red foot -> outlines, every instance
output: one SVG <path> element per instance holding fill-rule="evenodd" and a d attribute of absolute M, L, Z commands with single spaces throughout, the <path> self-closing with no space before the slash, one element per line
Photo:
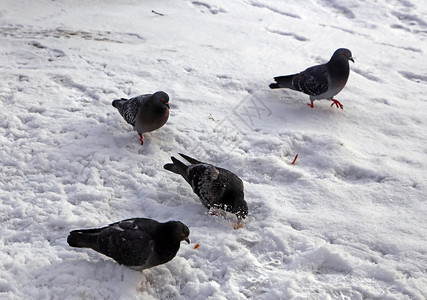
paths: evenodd
<path fill-rule="evenodd" d="M 215 211 L 209 211 L 209 215 L 215 216 L 219 216 L 218 215 Z"/>
<path fill-rule="evenodd" d="M 333 101 L 332 105 L 331 103 L 331 107 L 334 105 L 336 105 L 338 109 L 339 106 L 342 110 L 343 108 L 343 106 L 339 101 L 332 98 L 331 101 Z"/>
<path fill-rule="evenodd" d="M 312 101 L 311 103 L 308 103 L 306 104 L 312 108 L 314 108 L 314 105 Z"/>
<path fill-rule="evenodd" d="M 141 145 L 145 144 L 144 143 L 144 139 L 141 133 L 140 135 L 139 133 Z"/>

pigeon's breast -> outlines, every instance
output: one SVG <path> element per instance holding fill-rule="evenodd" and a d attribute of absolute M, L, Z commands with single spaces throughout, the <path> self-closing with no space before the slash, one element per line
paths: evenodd
<path fill-rule="evenodd" d="M 162 127 L 167 121 L 169 117 L 169 111 L 170 110 L 166 109 L 159 113 L 151 113 L 153 112 L 145 113 L 143 112 L 139 114 L 137 119 L 136 120 L 134 128 L 139 133 L 150 132 L 158 129 Z"/>
<path fill-rule="evenodd" d="M 311 96 L 310 99 L 314 100 L 327 99 L 331 99 L 336 95 L 343 89 L 346 84 L 348 78 L 348 74 L 347 76 L 343 76 L 332 78 L 334 77 L 328 76 L 328 83 L 329 87 L 327 91 L 321 94 L 315 96 Z"/>

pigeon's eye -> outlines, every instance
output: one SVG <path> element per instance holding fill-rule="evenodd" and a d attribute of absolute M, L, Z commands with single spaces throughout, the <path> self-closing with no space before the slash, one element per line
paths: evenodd
<path fill-rule="evenodd" d="M 185 237 L 187 235 L 184 233 L 179 234 L 183 237 Z"/>

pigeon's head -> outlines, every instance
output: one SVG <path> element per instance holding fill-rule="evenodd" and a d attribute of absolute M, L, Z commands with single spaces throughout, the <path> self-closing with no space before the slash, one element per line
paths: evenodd
<path fill-rule="evenodd" d="M 162 228 L 162 232 L 159 234 L 164 234 L 164 236 L 168 236 L 170 239 L 174 240 L 179 243 L 180 242 L 185 240 L 188 243 L 190 243 L 189 236 L 190 232 L 188 227 L 186 225 L 179 221 L 170 221 L 163 224 Z"/>
<path fill-rule="evenodd" d="M 155 93 L 151 97 L 155 100 L 161 101 L 160 102 L 169 108 L 169 98 L 168 94 L 162 91 L 159 91 Z"/>
<path fill-rule="evenodd" d="M 225 194 L 221 199 L 222 203 L 216 206 L 228 212 L 235 214 L 239 220 L 245 219 L 248 214 L 248 207 L 247 202 L 244 200 L 243 183 L 237 176 L 238 180 L 234 180 L 235 187 Z"/>
<path fill-rule="evenodd" d="M 343 58 L 347 60 L 347 61 L 349 60 L 353 62 L 354 62 L 354 60 L 352 56 L 352 54 L 350 50 L 345 48 L 340 48 L 335 51 L 332 57 L 332 59 L 341 59 Z"/>
<path fill-rule="evenodd" d="M 241 201 L 235 202 L 237 203 L 233 206 L 232 213 L 236 214 L 236 215 L 239 221 L 240 220 L 245 219 L 248 214 L 248 206 L 245 200 L 243 199 L 239 200 Z"/>

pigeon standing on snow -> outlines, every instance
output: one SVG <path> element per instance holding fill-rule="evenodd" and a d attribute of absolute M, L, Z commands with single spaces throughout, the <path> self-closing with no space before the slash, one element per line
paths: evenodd
<path fill-rule="evenodd" d="M 336 50 L 329 61 L 325 64 L 314 66 L 307 69 L 297 74 L 276 77 L 273 79 L 277 82 L 269 85 L 270 89 L 287 88 L 302 92 L 309 95 L 311 101 L 308 105 L 313 108 L 313 104 L 314 100 L 327 99 L 333 101 L 331 106 L 335 105 L 343 110 L 343 105 L 337 100 L 332 98 L 339 93 L 343 89 L 347 82 L 350 70 L 348 61 L 350 60 L 354 62 L 351 51 L 345 48 L 341 48 Z"/>
<path fill-rule="evenodd" d="M 73 247 L 90 248 L 96 251 L 114 259 L 120 264 L 124 265 L 137 270 L 144 270 L 167 262 L 174 258 L 180 247 L 180 242 L 185 240 L 189 243 L 189 230 L 187 226 L 180 222 L 176 221 L 171 221 L 164 223 L 160 223 L 154 220 L 143 218 L 133 218 L 114 223 L 102 228 L 77 230 L 71 231 L 67 239 L 68 244 Z"/>
<path fill-rule="evenodd" d="M 146 132 L 150 132 L 160 128 L 167 122 L 169 115 L 169 97 L 164 91 L 159 91 L 153 94 L 146 94 L 128 99 L 123 98 L 112 101 L 112 104 L 119 112 L 128 123 L 132 125 L 140 137 L 141 145 L 143 144 L 143 138 L 142 134 Z"/>
<path fill-rule="evenodd" d="M 173 163 L 163 165 L 165 169 L 180 175 L 190 184 L 193 189 L 194 193 L 198 195 L 203 205 L 207 208 L 219 208 L 237 215 L 238 223 L 234 226 L 241 227 L 240 222 L 248 215 L 248 206 L 244 199 L 243 182 L 237 175 L 225 169 L 213 166 L 213 165 L 201 162 L 182 154 L 179 154 L 191 164 L 186 165 L 174 157 L 171 157 Z"/>

